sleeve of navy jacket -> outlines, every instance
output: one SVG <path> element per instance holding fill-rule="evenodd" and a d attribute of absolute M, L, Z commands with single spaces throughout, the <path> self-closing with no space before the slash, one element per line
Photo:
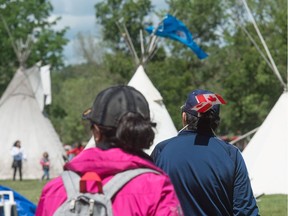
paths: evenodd
<path fill-rule="evenodd" d="M 256 201 L 254 198 L 250 183 L 250 180 L 248 174 L 247 169 L 240 151 L 237 151 L 236 158 L 236 164 L 237 162 L 235 173 L 234 191 L 233 198 L 233 214 L 236 215 L 258 215 L 258 209 L 254 207 L 256 206 Z"/>

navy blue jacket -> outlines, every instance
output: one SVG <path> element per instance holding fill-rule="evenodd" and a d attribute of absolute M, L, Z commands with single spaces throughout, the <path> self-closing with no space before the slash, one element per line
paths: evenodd
<path fill-rule="evenodd" d="M 223 141 L 211 134 L 201 135 L 191 131 L 186 130 L 181 132 L 177 136 L 159 143 L 155 148 L 151 155 L 156 165 L 163 169 L 169 176 L 175 188 L 178 197 L 182 206 L 184 214 L 188 216 L 195 215 L 209 215 L 213 216 L 220 215 L 259 215 L 256 203 L 251 187 L 245 163 L 239 150 L 232 145 Z"/>

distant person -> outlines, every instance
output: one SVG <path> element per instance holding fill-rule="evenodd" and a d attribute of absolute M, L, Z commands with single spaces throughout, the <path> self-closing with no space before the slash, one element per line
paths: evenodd
<path fill-rule="evenodd" d="M 67 151 L 68 161 L 69 161 L 76 156 L 85 149 L 83 148 L 85 147 L 83 147 L 81 142 L 77 142 L 77 144 L 76 142 L 74 148 L 70 149 L 72 150 Z"/>
<path fill-rule="evenodd" d="M 190 216 L 215 215 L 250 215 L 258 215 L 258 208 L 251 187 L 245 163 L 239 150 L 231 144 L 227 143 L 216 137 L 215 132 L 220 122 L 220 104 L 226 103 L 221 96 L 209 91 L 199 89 L 189 93 L 186 103 L 182 107 L 182 118 L 183 128 L 177 136 L 159 143 L 152 152 L 152 157 L 157 166 L 161 168 L 169 175 L 174 186 L 183 209 L 184 215 Z"/>
<path fill-rule="evenodd" d="M 150 157 L 144 153 L 143 149 L 148 149 L 153 142 L 154 136 L 153 128 L 155 124 L 151 122 L 149 107 L 147 101 L 141 93 L 133 88 L 128 86 L 115 86 L 104 90 L 97 95 L 92 107 L 83 113 L 83 118 L 90 122 L 92 131 L 96 146 L 85 150 L 71 161 L 65 164 L 64 169 L 74 171 L 82 176 L 89 171 L 97 172 L 104 185 L 113 177 L 117 174 L 124 171 L 140 168 L 149 168 L 157 171 L 157 173 L 148 172 L 135 177 L 124 186 L 112 199 L 113 215 L 117 216 L 144 215 L 161 215 L 166 216 L 181 215 L 181 208 L 173 187 L 167 175 L 153 164 Z M 54 179 L 44 187 L 38 205 L 36 212 L 36 216 L 44 215 L 47 216 L 53 215 L 59 206 L 66 201 L 67 195 L 63 183 L 62 178 L 59 177 Z M 91 193 L 97 192 L 97 185 L 94 184 L 86 190 Z"/>
<path fill-rule="evenodd" d="M 44 180 L 46 177 L 46 180 L 49 180 L 50 179 L 49 175 L 50 165 L 49 155 L 46 151 L 45 153 L 44 151 L 43 156 L 40 161 L 41 167 L 42 165 L 43 174 L 41 178 L 41 180 Z"/>
<path fill-rule="evenodd" d="M 64 162 L 68 162 L 69 161 L 68 158 L 68 153 L 71 149 L 72 151 L 72 149 L 71 145 L 67 144 L 64 144 L 63 147 L 65 152 L 66 153 L 62 155 Z"/>
<path fill-rule="evenodd" d="M 15 181 L 16 179 L 16 175 L 18 169 L 19 172 L 20 181 L 22 181 L 22 162 L 25 158 L 26 159 L 23 148 L 21 148 L 21 143 L 18 139 L 13 145 L 11 152 L 11 154 L 13 158 L 12 168 L 14 169 L 13 176 L 13 180 Z"/>

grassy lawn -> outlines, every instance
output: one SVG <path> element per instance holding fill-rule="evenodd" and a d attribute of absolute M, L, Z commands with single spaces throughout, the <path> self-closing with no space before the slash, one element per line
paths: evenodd
<path fill-rule="evenodd" d="M 37 204 L 43 187 L 46 183 L 46 181 L 32 180 L 15 181 L 9 180 L 0 180 L 0 185 L 5 186 L 11 188 L 20 194 L 24 196 L 35 204 Z"/>
<path fill-rule="evenodd" d="M 288 196 L 286 195 L 267 195 L 260 197 L 257 201 L 261 216 L 287 216 L 288 214 Z"/>
<path fill-rule="evenodd" d="M 261 216 L 287 216 L 288 214 L 288 196 L 286 195 L 267 195 L 259 198 L 258 203 L 258 204 L 260 211 Z M 24 196 L 35 204 L 37 204 L 43 187 L 46 183 L 46 181 L 32 180 L 17 181 L 5 180 L 0 180 L 0 185 L 6 186 L 11 188 L 18 192 L 19 193 Z"/>

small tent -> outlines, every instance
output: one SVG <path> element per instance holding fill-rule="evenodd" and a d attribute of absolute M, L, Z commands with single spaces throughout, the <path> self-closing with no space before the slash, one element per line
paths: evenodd
<path fill-rule="evenodd" d="M 288 131 L 288 93 L 286 90 L 280 97 L 260 127 L 244 150 L 243 155 L 249 174 L 253 191 L 255 195 L 268 194 L 288 194 L 288 139 L 287 135 Z"/>
<path fill-rule="evenodd" d="M 24 179 L 40 179 L 43 172 L 40 163 L 43 152 L 48 151 L 51 164 L 50 174 L 52 178 L 61 173 L 64 162 L 62 156 L 64 150 L 57 134 L 48 118 L 42 112 L 45 102 L 45 96 L 48 97 L 45 93 L 45 88 L 42 83 L 40 72 L 41 68 L 37 64 L 28 70 L 21 67 L 17 71 L 1 98 L 0 103 L 0 147 L 2 155 L 1 154 L 0 173 L 0 179 L 12 179 L 13 171 L 11 167 L 12 163 L 11 149 L 13 144 L 16 140 L 20 140 L 27 158 L 23 163 L 22 171 Z"/>
<path fill-rule="evenodd" d="M 171 118 L 163 102 L 163 99 L 159 91 L 155 87 L 145 72 L 143 67 L 141 64 L 136 71 L 134 75 L 129 82 L 128 85 L 133 87 L 142 93 L 145 97 L 148 102 L 150 110 L 151 116 L 151 120 L 156 123 L 155 138 L 153 144 L 150 148 L 146 153 L 151 154 L 156 144 L 164 140 L 172 137 L 177 135 L 177 131 Z"/>

